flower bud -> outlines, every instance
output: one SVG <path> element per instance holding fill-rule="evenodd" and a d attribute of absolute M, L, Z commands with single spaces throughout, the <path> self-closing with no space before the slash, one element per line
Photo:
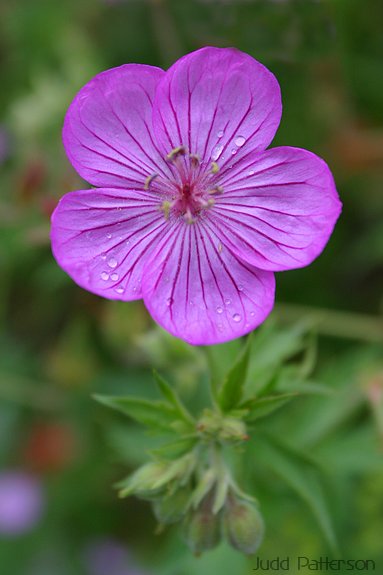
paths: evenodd
<path fill-rule="evenodd" d="M 221 515 L 212 513 L 212 499 L 209 495 L 202 503 L 198 509 L 194 511 L 185 519 L 184 530 L 185 539 L 192 552 L 198 555 L 205 551 L 213 548 L 217 546 L 221 539 Z"/>
<path fill-rule="evenodd" d="M 179 489 L 174 493 L 167 496 L 163 497 L 155 502 L 153 507 L 156 518 L 160 524 L 171 524 L 180 521 L 187 511 L 188 504 L 190 500 L 191 492 L 189 488 L 185 487 Z"/>
<path fill-rule="evenodd" d="M 225 533 L 228 540 L 234 548 L 246 554 L 252 554 L 256 552 L 262 541 L 264 533 L 264 523 L 261 515 L 255 505 L 249 503 L 245 501 L 240 501 L 232 495 L 227 502 L 224 518 Z"/>
<path fill-rule="evenodd" d="M 136 495 L 145 499 L 150 499 L 156 496 L 163 490 L 164 486 L 162 479 L 166 479 L 168 471 L 168 465 L 162 462 L 151 462 L 142 466 L 125 481 L 120 484 L 121 489 L 119 493 L 120 497 L 125 497 L 133 493 Z"/>

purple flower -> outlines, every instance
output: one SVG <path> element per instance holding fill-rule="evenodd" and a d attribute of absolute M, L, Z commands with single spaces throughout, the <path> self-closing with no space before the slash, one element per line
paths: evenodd
<path fill-rule="evenodd" d="M 68 157 L 79 174 L 97 188 L 72 192 L 62 198 L 52 217 L 52 250 L 60 266 L 83 288 L 110 299 L 133 300 L 142 298 L 153 318 L 168 331 L 192 344 L 214 344 L 232 339 L 251 331 L 265 319 L 273 307 L 275 284 L 274 272 L 306 266 L 320 254 L 328 240 L 340 212 L 341 207 L 332 176 L 325 162 L 312 153 L 298 148 L 282 147 L 266 150 L 273 138 L 281 118 L 281 97 L 277 80 L 265 67 L 248 55 L 237 50 L 207 47 L 184 56 L 167 71 L 144 65 L 129 64 L 100 73 L 81 90 L 71 105 L 66 116 L 63 137 Z"/>
<path fill-rule="evenodd" d="M 125 547 L 119 542 L 113 539 L 106 538 L 94 541 L 88 545 L 85 551 L 85 561 L 88 575 L 145 575 L 132 565 L 132 561 Z"/>
<path fill-rule="evenodd" d="M 33 528 L 40 518 L 43 506 L 43 496 L 41 484 L 32 476 L 24 472 L 9 471 L 0 473 L 0 535 L 19 535 Z"/>

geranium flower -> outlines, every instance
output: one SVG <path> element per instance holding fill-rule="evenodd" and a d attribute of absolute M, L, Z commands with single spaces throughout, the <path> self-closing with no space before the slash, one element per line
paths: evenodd
<path fill-rule="evenodd" d="M 81 176 L 96 188 L 68 193 L 60 201 L 52 217 L 52 240 L 53 252 L 60 266 L 82 287 L 103 297 L 128 301 L 142 298 L 154 320 L 174 335 L 192 344 L 214 344 L 235 338 L 253 330 L 265 319 L 273 307 L 275 286 L 274 272 L 307 266 L 320 254 L 328 240 L 341 209 L 332 176 L 325 162 L 312 153 L 298 148 L 282 147 L 266 150 L 280 122 L 281 102 L 279 85 L 273 74 L 250 56 L 237 50 L 207 47 L 182 57 L 167 71 L 145 65 L 129 64 L 100 73 L 82 88 L 67 112 L 63 133 L 64 145 L 70 161 Z"/>

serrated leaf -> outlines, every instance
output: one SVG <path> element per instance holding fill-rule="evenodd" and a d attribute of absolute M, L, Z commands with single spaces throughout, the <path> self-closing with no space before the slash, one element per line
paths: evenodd
<path fill-rule="evenodd" d="M 93 395 L 94 399 L 100 403 L 118 411 L 130 417 L 140 423 L 152 429 L 159 429 L 169 431 L 173 431 L 171 426 L 178 417 L 178 414 L 166 403 L 161 401 L 144 399 L 142 398 L 105 396 L 99 395 Z"/>
<path fill-rule="evenodd" d="M 270 442 L 263 437 L 262 445 L 257 448 L 258 457 L 263 459 L 263 464 L 271 469 L 295 491 L 299 497 L 303 499 L 310 508 L 314 515 L 327 542 L 334 553 L 338 553 L 338 545 L 328 505 L 318 469 L 315 469 L 308 457 L 304 454 L 300 460 L 297 452 L 290 449 L 284 450 L 280 443 Z"/>
<path fill-rule="evenodd" d="M 218 404 L 225 413 L 237 407 L 243 396 L 243 390 L 246 379 L 252 341 L 251 333 L 234 364 L 228 372 L 222 385 L 218 393 Z"/>
<path fill-rule="evenodd" d="M 244 418 L 246 422 L 252 422 L 258 419 L 269 415 L 297 396 L 297 393 L 287 393 L 278 395 L 262 397 L 258 399 L 250 400 L 241 404 L 241 408 L 249 410 L 247 414 Z"/>
<path fill-rule="evenodd" d="M 180 399 L 178 395 L 167 381 L 154 370 L 153 371 L 153 375 L 156 382 L 163 396 L 174 409 L 178 414 L 180 418 L 189 423 L 194 427 L 195 423 L 194 419 Z"/>

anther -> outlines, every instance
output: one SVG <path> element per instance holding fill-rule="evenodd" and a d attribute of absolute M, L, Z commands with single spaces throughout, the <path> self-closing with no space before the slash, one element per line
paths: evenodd
<path fill-rule="evenodd" d="M 224 191 L 222 186 L 216 185 L 218 186 L 216 186 L 209 190 L 209 194 L 222 194 L 223 192 Z"/>
<path fill-rule="evenodd" d="M 220 168 L 219 167 L 217 163 L 216 162 L 212 162 L 211 165 L 211 173 L 214 174 L 218 173 Z"/>
<path fill-rule="evenodd" d="M 166 200 L 164 201 L 163 201 L 159 209 L 164 212 L 164 215 L 166 220 L 169 219 L 170 210 L 173 204 L 170 202 Z"/>
<path fill-rule="evenodd" d="M 144 190 L 149 190 L 152 182 L 153 182 L 154 178 L 155 179 L 160 175 L 156 173 L 153 174 L 149 176 L 145 179 Z"/>
<path fill-rule="evenodd" d="M 187 152 L 186 147 L 184 146 L 179 146 L 175 148 L 166 156 L 166 160 L 171 162 L 175 160 L 180 156 L 185 156 Z"/>
<path fill-rule="evenodd" d="M 189 157 L 191 166 L 195 168 L 199 167 L 200 163 L 200 159 L 198 155 L 196 154 L 190 154 Z"/>

